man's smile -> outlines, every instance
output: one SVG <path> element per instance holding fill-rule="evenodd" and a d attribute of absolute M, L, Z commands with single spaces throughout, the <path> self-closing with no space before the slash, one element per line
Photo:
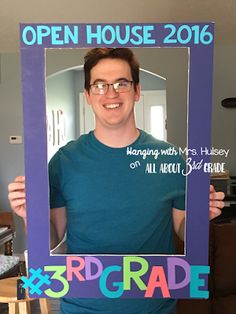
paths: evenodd
<path fill-rule="evenodd" d="M 105 107 L 107 109 L 115 109 L 120 107 L 122 105 L 119 103 L 113 103 L 111 104 L 104 104 L 103 107 Z"/>

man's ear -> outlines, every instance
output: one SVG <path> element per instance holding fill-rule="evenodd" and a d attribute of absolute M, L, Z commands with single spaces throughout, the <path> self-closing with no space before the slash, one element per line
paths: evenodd
<path fill-rule="evenodd" d="M 141 90 L 141 86 L 139 82 L 136 86 L 135 97 L 135 102 L 138 102 L 140 98 Z"/>
<path fill-rule="evenodd" d="M 85 89 L 84 90 L 84 94 L 86 98 L 86 101 L 88 105 L 91 105 L 91 101 L 89 92 Z"/>

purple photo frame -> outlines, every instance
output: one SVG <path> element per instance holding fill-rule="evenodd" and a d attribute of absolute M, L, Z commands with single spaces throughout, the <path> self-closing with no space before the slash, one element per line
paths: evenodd
<path fill-rule="evenodd" d="M 104 255 L 100 256 L 50 256 L 49 239 L 50 228 L 49 218 L 46 117 L 45 98 L 45 48 L 54 48 L 128 47 L 132 48 L 145 47 L 189 47 L 189 79 L 188 100 L 189 104 L 188 113 L 188 146 L 197 150 L 204 146 L 210 149 L 213 58 L 213 43 L 214 23 L 155 23 L 147 24 L 137 23 L 135 24 L 20 24 L 22 80 L 24 123 L 25 161 L 26 188 L 27 194 L 27 226 L 28 240 L 29 274 L 26 284 L 32 297 L 83 297 L 113 298 L 117 297 L 134 298 L 154 297 L 159 298 L 208 298 L 207 280 L 208 268 L 209 192 L 210 175 L 201 171 L 194 171 L 188 176 L 186 204 L 188 209 L 186 229 L 186 255 L 174 256 L 145 255 L 139 256 Z M 205 155 L 200 157 L 205 164 L 210 161 L 210 156 Z M 192 160 L 197 163 L 200 159 L 198 155 L 192 155 Z M 135 277 L 135 273 L 140 275 L 139 280 Z M 116 36 L 119 30 L 120 37 Z M 32 284 L 35 278 L 37 283 Z M 124 36 L 129 32 L 130 36 Z"/>

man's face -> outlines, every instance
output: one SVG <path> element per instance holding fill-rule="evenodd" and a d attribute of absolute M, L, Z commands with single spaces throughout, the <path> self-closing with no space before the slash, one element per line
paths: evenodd
<path fill-rule="evenodd" d="M 135 92 L 134 86 L 132 83 L 130 90 L 126 92 L 118 92 L 110 85 L 105 95 L 94 95 L 90 89 L 89 93 L 85 90 L 85 94 L 88 104 L 91 105 L 95 114 L 96 129 L 101 128 L 109 128 L 113 129 L 122 128 L 127 128 L 135 126 L 134 113 L 134 103 L 139 100 L 140 94 L 140 88 L 139 84 Z M 99 83 L 107 83 L 109 84 L 118 82 L 122 80 L 132 81 L 132 77 L 130 67 L 126 61 L 119 59 L 102 59 L 91 69 L 91 79 L 90 84 Z"/>

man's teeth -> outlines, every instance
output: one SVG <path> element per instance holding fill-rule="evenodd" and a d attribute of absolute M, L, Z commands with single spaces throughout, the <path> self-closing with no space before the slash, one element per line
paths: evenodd
<path fill-rule="evenodd" d="M 119 104 L 107 104 L 106 103 L 105 108 L 112 109 L 117 108 L 121 105 Z"/>

